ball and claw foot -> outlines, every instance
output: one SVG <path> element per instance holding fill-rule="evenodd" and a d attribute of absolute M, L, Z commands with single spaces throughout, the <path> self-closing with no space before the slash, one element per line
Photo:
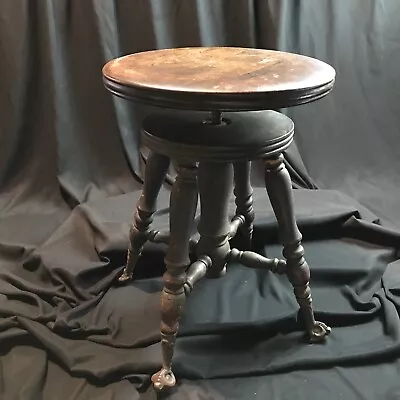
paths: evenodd
<path fill-rule="evenodd" d="M 172 371 L 164 368 L 161 368 L 161 370 L 154 374 L 151 379 L 153 384 L 154 389 L 158 391 L 162 391 L 165 388 L 172 388 L 176 383 L 176 379 Z"/>
<path fill-rule="evenodd" d="M 311 343 L 317 343 L 323 341 L 327 335 L 331 334 L 331 328 L 325 324 L 326 323 L 316 321 L 313 327 L 311 332 L 309 334 L 309 338 Z"/>
<path fill-rule="evenodd" d="M 127 273 L 125 270 L 120 277 L 119 276 L 118 281 L 121 283 L 125 283 L 131 280 L 132 278 L 132 274 Z"/>

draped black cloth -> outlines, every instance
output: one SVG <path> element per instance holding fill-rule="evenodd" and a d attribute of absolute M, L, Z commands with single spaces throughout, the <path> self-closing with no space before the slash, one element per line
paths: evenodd
<path fill-rule="evenodd" d="M 297 305 L 286 277 L 233 264 L 224 279 L 201 281 L 188 300 L 176 346 L 175 369 L 179 384 L 168 397 L 172 399 L 395 399 L 399 398 L 400 308 L 400 149 L 398 136 L 400 75 L 400 28 L 398 20 L 400 5 L 396 0 L 280 0 L 56 0 L 0 0 L 0 399 L 9 400 L 156 399 L 149 380 L 161 363 L 158 308 L 165 246 L 147 245 L 133 282 L 123 287 L 114 284 L 124 262 L 132 213 L 141 188 L 146 152 L 140 145 L 140 119 L 152 109 L 114 98 L 102 87 L 101 66 L 112 57 L 144 50 L 182 46 L 232 45 L 286 50 L 313 56 L 331 64 L 338 71 L 335 91 L 319 102 L 286 111 L 296 123 L 296 143 L 285 156 L 295 189 L 295 208 L 312 274 L 311 280 L 316 316 L 334 328 L 325 345 L 309 345 L 304 343 Z M 276 223 L 262 183 L 262 169 L 255 163 L 253 177 L 256 216 L 255 245 L 260 253 L 280 257 Z M 171 176 L 162 192 L 155 227 L 168 228 L 168 204 Z"/>

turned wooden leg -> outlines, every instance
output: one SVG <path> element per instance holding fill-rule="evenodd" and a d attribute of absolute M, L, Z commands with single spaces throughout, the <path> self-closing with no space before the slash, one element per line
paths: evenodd
<path fill-rule="evenodd" d="M 198 226 L 198 230 L 200 237 L 196 250 L 198 256 L 208 255 L 212 260 L 212 264 L 207 273 L 207 277 L 211 278 L 218 277 L 224 274 L 226 270 L 227 255 L 230 253 L 229 237 L 230 225 L 228 209 L 232 188 L 233 177 L 232 164 L 226 163 L 199 163 L 198 184 L 200 196 L 201 214 Z"/>
<path fill-rule="evenodd" d="M 147 159 L 143 189 L 137 205 L 136 211 L 134 215 L 134 220 L 130 230 L 129 236 L 130 240 L 125 267 L 123 273 L 119 279 L 120 282 L 126 282 L 132 278 L 133 271 L 143 249 L 143 247 L 148 238 L 149 228 L 153 220 L 153 215 L 156 210 L 157 199 L 168 170 L 170 161 L 169 158 L 151 151 Z"/>
<path fill-rule="evenodd" d="M 251 169 L 251 162 L 238 162 L 234 164 L 234 180 L 235 184 L 234 191 L 236 207 L 236 215 L 241 215 L 245 218 L 245 222 L 239 229 L 244 241 L 244 246 L 247 250 L 251 248 L 253 232 L 253 222 L 255 218 L 255 215 L 253 207 L 253 192 L 250 179 Z"/>
<path fill-rule="evenodd" d="M 268 194 L 279 225 L 281 240 L 284 246 L 283 254 L 287 261 L 286 272 L 288 277 L 294 288 L 294 292 L 304 318 L 307 332 L 312 342 L 316 342 L 322 340 L 331 330 L 328 326 L 321 322 L 315 321 L 312 305 L 312 301 L 311 292 L 309 284 L 310 274 L 310 269 L 304 257 L 304 250 L 301 244 L 302 236 L 297 226 L 294 213 L 293 199 L 290 176 L 283 162 L 283 156 L 280 155 L 273 158 L 265 159 L 265 181 Z"/>
<path fill-rule="evenodd" d="M 173 387 L 176 382 L 172 369 L 172 361 L 175 341 L 179 325 L 179 320 L 185 304 L 185 297 L 184 284 L 186 280 L 186 268 L 190 265 L 189 252 L 189 240 L 196 210 L 198 197 L 196 174 L 196 167 L 191 165 L 179 165 L 176 180 L 173 186 L 170 202 L 170 236 L 168 248 L 165 258 L 166 271 L 163 277 L 164 287 L 161 297 L 161 340 L 163 361 L 161 370 L 152 376 L 152 381 L 155 389 L 160 390 L 166 387 Z"/>

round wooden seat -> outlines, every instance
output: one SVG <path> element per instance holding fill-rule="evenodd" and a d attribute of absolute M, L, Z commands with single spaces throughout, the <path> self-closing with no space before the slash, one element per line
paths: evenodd
<path fill-rule="evenodd" d="M 133 54 L 115 59 L 107 63 L 103 69 L 104 84 L 109 91 L 120 97 L 162 107 L 196 110 L 245 111 L 284 108 L 314 101 L 328 94 L 334 85 L 335 71 L 330 65 L 316 59 L 296 54 L 270 50 L 228 47 L 193 47 L 150 51 Z"/>
<path fill-rule="evenodd" d="M 291 119 L 280 113 L 268 110 L 269 111 L 260 111 L 225 113 L 220 124 L 213 124 L 209 122 L 209 114 L 205 112 L 162 112 L 147 116 L 143 122 L 143 144 L 151 149 L 172 159 L 194 161 L 224 162 L 247 161 L 283 152 L 289 146 L 293 139 L 294 125 Z"/>

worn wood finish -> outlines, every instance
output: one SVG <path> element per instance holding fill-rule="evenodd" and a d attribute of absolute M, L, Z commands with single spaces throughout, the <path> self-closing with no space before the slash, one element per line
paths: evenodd
<path fill-rule="evenodd" d="M 281 240 L 284 246 L 283 254 L 287 261 L 286 269 L 286 273 L 293 286 L 295 295 L 303 316 L 307 332 L 311 341 L 316 342 L 323 340 L 325 336 L 329 334 L 331 330 L 327 325 L 321 322 L 315 321 L 312 305 L 311 289 L 309 285 L 310 273 L 310 269 L 304 257 L 304 250 L 301 244 L 302 236 L 297 226 L 294 213 L 292 189 L 290 176 L 283 162 L 283 156 L 279 155 L 278 157 L 265 159 L 265 182 L 270 201 L 277 219 L 280 231 Z"/>
<path fill-rule="evenodd" d="M 186 296 L 192 292 L 195 283 L 204 276 L 217 277 L 224 275 L 228 262 L 238 262 L 251 268 L 265 268 L 277 273 L 286 273 L 291 283 L 304 320 L 309 339 L 313 342 L 321 341 L 331 330 L 326 324 L 315 320 L 309 283 L 310 269 L 305 259 L 300 234 L 295 220 L 290 176 L 284 165 L 281 150 L 289 145 L 293 137 L 293 123 L 289 118 L 273 111 L 261 112 L 247 112 L 239 119 L 240 113 L 221 117 L 215 114 L 213 118 L 204 122 L 205 113 L 164 114 L 150 115 L 144 122 L 143 138 L 153 152 L 160 152 L 164 158 L 150 162 L 148 173 L 152 169 L 151 176 L 147 175 L 152 188 L 144 191 L 148 196 L 145 207 L 142 196 L 139 202 L 138 213 L 143 209 L 148 212 L 139 227 L 145 226 L 147 239 L 157 241 L 157 234 L 168 246 L 165 262 L 167 270 L 164 276 L 164 287 L 161 297 L 161 339 L 163 358 L 162 368 L 151 378 L 156 389 L 175 386 L 176 381 L 172 369 L 172 361 L 180 317 L 183 311 Z M 250 181 L 250 159 L 263 158 L 265 165 L 265 182 L 268 194 L 279 225 L 285 260 L 271 259 L 250 251 L 241 251 L 231 248 L 229 240 L 240 228 L 249 240 L 245 247 L 250 246 L 254 214 Z M 146 224 L 155 208 L 155 199 L 161 176 L 168 164 L 164 160 L 171 158 L 178 160 L 178 175 L 171 194 L 170 219 L 170 237 L 149 230 Z M 198 226 L 199 240 L 193 247 L 197 260 L 189 267 L 190 234 L 199 193 L 200 197 L 201 212 Z M 234 184 L 237 209 L 235 218 L 229 222 L 228 206 Z M 134 241 L 132 251 L 141 250 L 141 242 Z M 161 163 L 163 168 L 155 167 Z"/>
<path fill-rule="evenodd" d="M 251 162 L 246 161 L 244 162 L 240 162 L 234 163 L 234 190 L 236 209 L 236 215 L 243 215 L 246 221 L 239 228 L 242 235 L 243 243 L 243 247 L 248 250 L 251 248 L 253 232 L 253 222 L 255 218 L 255 213 L 253 207 L 253 191 L 250 180 L 251 168 Z"/>
<path fill-rule="evenodd" d="M 247 48 L 223 47 L 191 47 L 148 51 L 129 55 L 109 61 L 103 68 L 103 80 L 107 89 L 117 96 L 153 105 L 164 107 L 197 110 L 240 111 L 274 109 L 298 105 L 314 101 L 328 94 L 334 86 L 335 70 L 327 64 L 319 60 L 301 55 L 279 51 Z"/>
<path fill-rule="evenodd" d="M 192 164 L 183 164 L 178 165 L 177 177 L 173 186 L 170 201 L 170 236 L 168 249 L 165 257 L 166 271 L 163 277 L 164 287 L 161 296 L 161 341 L 163 361 L 161 370 L 152 376 L 152 381 L 155 388 L 159 390 L 174 386 L 176 381 L 172 369 L 172 361 L 175 342 L 179 326 L 179 322 L 185 303 L 185 294 L 184 285 L 187 279 L 186 268 L 190 265 L 189 250 L 189 240 L 194 220 L 198 197 L 196 171 L 196 166 Z"/>
<path fill-rule="evenodd" d="M 187 277 L 184 286 L 185 294 L 188 296 L 194 288 L 195 283 L 201 279 L 206 276 L 207 270 L 212 266 L 212 261 L 210 257 L 206 255 L 199 257 L 190 267 L 187 272 Z"/>
<path fill-rule="evenodd" d="M 147 116 L 143 121 L 143 128 L 142 143 L 149 148 L 156 149 L 160 154 L 173 158 L 206 162 L 220 162 L 247 161 L 282 152 L 289 146 L 293 139 L 294 125 L 291 119 L 280 113 L 268 110 L 262 111 L 227 113 L 223 113 L 221 124 L 204 123 L 209 119 L 209 114 L 205 112 L 179 111 L 161 111 Z"/>
<path fill-rule="evenodd" d="M 129 241 L 129 245 L 125 267 L 123 272 L 118 281 L 125 282 L 131 279 L 134 268 L 141 254 L 144 245 L 148 239 L 150 231 L 150 227 L 153 220 L 153 214 L 155 213 L 157 204 L 157 198 L 167 173 L 170 162 L 169 158 L 153 151 L 149 155 L 147 159 L 143 189 L 137 205 L 133 223 L 130 228 Z"/>
<path fill-rule="evenodd" d="M 164 288 L 161 297 L 161 341 L 163 357 L 162 368 L 151 378 L 156 389 L 174 386 L 176 381 L 172 369 L 173 350 L 186 295 L 190 294 L 196 282 L 204 276 L 216 277 L 224 273 L 227 263 L 238 262 L 253 268 L 265 268 L 277 273 L 286 273 L 294 288 L 294 292 L 302 313 L 310 341 L 321 341 L 331 331 L 328 326 L 314 319 L 309 281 L 310 272 L 301 243 L 302 238 L 295 221 L 290 177 L 283 163 L 282 154 L 293 140 L 294 126 L 289 118 L 273 111 L 256 111 L 283 108 L 311 102 L 324 97 L 332 90 L 336 73 L 331 66 L 313 58 L 278 51 L 227 47 L 197 47 L 160 50 L 133 54 L 110 61 L 103 68 L 103 84 L 114 95 L 130 100 L 180 111 L 161 112 L 147 117 L 143 123 L 142 143 L 163 157 L 179 161 L 178 175 L 171 194 L 170 221 L 170 236 L 149 229 L 161 178 L 161 167 L 146 174 L 145 199 L 139 200 L 131 242 L 130 256 L 134 257 L 133 262 L 128 258 L 124 279 L 129 277 L 145 240 L 161 241 L 169 244 L 165 260 Z M 253 252 L 231 249 L 229 241 L 240 228 L 250 245 L 254 215 L 250 179 L 250 160 L 264 159 L 266 188 L 280 228 L 285 260 L 269 259 Z M 201 214 L 199 226 L 200 241 L 192 246 L 198 259 L 189 267 L 189 236 L 194 217 L 198 193 L 198 189 L 200 194 Z M 232 221 L 228 221 L 228 205 L 234 179 L 237 213 Z M 195 175 L 198 164 L 198 187 Z"/>
<path fill-rule="evenodd" d="M 198 256 L 208 255 L 213 263 L 208 272 L 208 277 L 218 277 L 224 274 L 226 269 L 227 257 L 230 251 L 229 239 L 230 229 L 230 224 L 228 212 L 228 206 L 233 187 L 233 169 L 231 164 L 227 163 L 199 163 L 198 185 L 199 189 L 201 210 L 200 215 L 200 221 L 198 225 L 198 230 L 200 237 L 196 251 Z"/>
<path fill-rule="evenodd" d="M 265 268 L 277 273 L 286 273 L 294 288 L 294 292 L 304 318 L 308 337 L 313 342 L 322 341 L 331 329 L 323 323 L 315 320 L 312 305 L 311 292 L 309 284 L 310 270 L 304 256 L 300 233 L 295 220 L 290 176 L 284 165 L 281 151 L 289 145 L 293 137 L 293 122 L 287 117 L 273 111 L 252 112 L 229 114 L 221 118 L 216 114 L 205 122 L 206 113 L 160 113 L 148 116 L 144 121 L 143 140 L 152 151 L 160 152 L 165 157 L 178 159 L 178 175 L 171 194 L 169 246 L 165 260 L 167 271 L 164 276 L 164 289 L 161 296 L 161 332 L 163 356 L 163 366 L 152 378 L 155 389 L 174 386 L 176 382 L 172 369 L 173 349 L 186 296 L 192 292 L 195 283 L 204 276 L 217 277 L 224 275 L 228 262 L 238 262 L 251 268 Z M 284 247 L 283 254 L 286 260 L 270 259 L 253 252 L 231 249 L 229 239 L 235 235 L 238 229 L 244 230 L 245 235 L 250 240 L 254 215 L 250 180 L 250 159 L 264 158 L 265 166 L 265 185 L 278 222 Z M 201 238 L 194 247 L 197 260 L 189 267 L 189 236 L 195 210 L 198 192 L 200 196 L 201 214 L 198 229 Z M 237 209 L 236 215 L 231 222 L 228 218 L 228 205 L 234 184 Z M 198 165 L 197 182 L 195 165 Z"/>
<path fill-rule="evenodd" d="M 230 252 L 229 257 L 229 261 L 232 261 L 240 263 L 245 266 L 256 269 L 268 269 L 274 273 L 281 274 L 286 273 L 286 262 L 287 261 L 275 258 L 271 259 L 251 251 L 241 251 L 237 249 L 233 248 Z"/>

